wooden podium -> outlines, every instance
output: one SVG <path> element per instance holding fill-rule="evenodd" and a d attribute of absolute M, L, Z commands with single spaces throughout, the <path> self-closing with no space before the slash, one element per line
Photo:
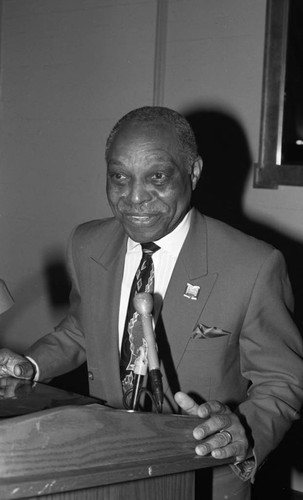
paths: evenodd
<path fill-rule="evenodd" d="M 199 420 L 192 417 L 113 410 L 96 403 L 91 398 L 86 398 L 59 390 L 49 389 L 52 395 L 48 403 L 42 398 L 44 409 L 32 412 L 30 400 L 34 393 L 36 397 L 35 411 L 39 400 L 37 388 L 20 396 L 0 400 L 0 417 L 4 413 L 4 417 L 0 421 L 0 500 L 18 499 L 71 500 L 185 500 L 194 499 L 194 470 L 202 468 L 211 467 L 228 462 L 215 460 L 211 457 L 199 457 L 194 453 L 195 443 L 191 432 Z M 10 402 L 11 410 L 15 403 L 17 416 L 7 418 L 7 406 Z M 45 385 L 38 383 L 38 389 L 48 392 Z M 22 408 L 26 409 L 23 415 Z"/>

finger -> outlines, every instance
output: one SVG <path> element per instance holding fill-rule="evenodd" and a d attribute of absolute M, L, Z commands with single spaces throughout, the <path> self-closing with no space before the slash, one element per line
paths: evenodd
<path fill-rule="evenodd" d="M 175 394 L 174 398 L 176 402 L 182 410 L 183 410 L 188 414 L 193 415 L 197 415 L 199 406 L 198 405 L 191 397 L 184 393 L 180 391 Z"/>
<path fill-rule="evenodd" d="M 223 431 L 214 435 L 202 443 L 196 446 L 195 450 L 198 455 L 203 455 L 211 454 L 214 458 L 218 458 L 235 457 L 242 451 L 242 444 L 238 442 L 233 442 L 233 438 L 231 434 L 227 431 Z"/>
<path fill-rule="evenodd" d="M 0 376 L 5 377 L 12 376 L 16 376 L 14 370 L 16 365 L 20 360 L 20 356 L 15 354 L 11 353 L 11 351 L 5 349 L 0 351 L 1 358 L 0 359 Z"/>
<path fill-rule="evenodd" d="M 16 354 L 12 351 L 8 349 L 4 348 L 5 349 L 0 349 L 0 363 L 1 367 L 4 366 L 5 366 L 12 360 L 16 359 L 21 356 L 17 354 Z"/>
<path fill-rule="evenodd" d="M 9 356 L 10 352 L 8 349 L 0 349 L 0 364 L 6 362 Z"/>
<path fill-rule="evenodd" d="M 236 457 L 240 450 L 241 446 L 237 443 L 232 443 L 228 445 L 221 448 L 217 448 L 212 451 L 211 454 L 213 458 L 220 459 L 231 457 Z"/>
<path fill-rule="evenodd" d="M 220 448 L 214 449 L 211 453 L 212 457 L 220 459 L 230 457 L 235 457 L 234 463 L 239 463 L 245 460 L 247 456 L 248 451 L 249 447 L 247 441 L 233 441 L 226 445 Z"/>
<path fill-rule="evenodd" d="M 231 457 L 234 457 L 236 463 L 242 462 L 246 458 L 249 448 L 247 440 L 239 441 L 235 441 L 232 435 L 229 432 L 223 431 L 216 434 L 202 443 L 196 446 L 195 450 L 198 455 L 204 456 L 210 454 L 215 458 L 219 459 Z"/>
<path fill-rule="evenodd" d="M 5 365 L 0 366 L 0 377 L 2 378 L 13 377 L 15 376 L 14 371 L 15 364 L 12 363 L 11 360 L 8 360 Z"/>
<path fill-rule="evenodd" d="M 231 413 L 231 411 L 229 407 L 219 401 L 213 400 L 214 401 L 209 401 L 199 406 L 198 415 L 202 418 L 206 418 L 214 414 L 220 414 Z"/>
<path fill-rule="evenodd" d="M 34 373 L 34 370 L 32 364 L 28 361 L 20 362 L 20 361 L 13 367 L 13 371 L 14 375 L 18 378 L 21 378 L 29 380 L 33 377 Z"/>
<path fill-rule="evenodd" d="M 7 366 L 1 366 L 0 369 L 0 378 L 5 378 L 10 376 L 14 376 L 13 375 L 6 367 Z"/>
<path fill-rule="evenodd" d="M 194 429 L 193 433 L 194 439 L 200 440 L 205 438 L 216 433 L 218 433 L 222 430 L 230 427 L 232 423 L 231 415 L 225 414 L 217 414 L 205 420 Z"/>
<path fill-rule="evenodd" d="M 32 364 L 26 357 L 12 353 L 8 352 L 5 364 L 1 366 L 0 370 L 2 375 L 25 379 L 31 379 L 34 375 L 34 369 Z"/>

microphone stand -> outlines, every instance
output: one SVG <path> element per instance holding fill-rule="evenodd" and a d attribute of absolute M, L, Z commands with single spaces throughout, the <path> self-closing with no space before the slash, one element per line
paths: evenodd
<path fill-rule="evenodd" d="M 134 298 L 134 306 L 136 310 L 141 317 L 144 336 L 147 344 L 147 350 L 148 366 L 152 391 L 157 410 L 160 414 L 162 412 L 163 398 L 164 400 L 162 381 L 162 374 L 161 374 L 159 361 L 156 342 L 152 324 L 152 318 L 153 300 L 151 294 L 147 293 L 138 293 Z"/>
<path fill-rule="evenodd" d="M 130 409 L 134 410 L 138 410 L 140 399 L 142 386 L 144 378 L 147 372 L 148 361 L 147 358 L 147 346 L 141 346 L 139 349 L 140 353 L 135 362 L 134 371 L 134 375 L 133 386 L 130 404 Z"/>

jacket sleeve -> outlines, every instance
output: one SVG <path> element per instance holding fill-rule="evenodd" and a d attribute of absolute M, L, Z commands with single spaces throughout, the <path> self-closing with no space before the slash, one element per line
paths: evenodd
<path fill-rule="evenodd" d="M 81 308 L 81 295 L 75 270 L 73 260 L 73 244 L 76 228 L 69 238 L 67 254 L 67 263 L 71 281 L 70 304 L 68 313 L 61 323 L 56 327 L 53 332 L 44 336 L 27 349 L 25 354 L 33 359 L 37 364 L 39 368 L 39 381 L 46 381 L 76 368 L 86 361 L 85 340 L 83 330 L 81 326 L 80 312 Z"/>
<path fill-rule="evenodd" d="M 251 381 L 247 394 L 247 398 L 239 407 L 239 411 L 251 430 L 254 447 L 254 454 L 256 462 L 256 468 L 261 465 L 266 457 L 280 442 L 294 420 L 298 419 L 303 399 L 303 387 L 302 338 L 292 319 L 293 298 L 284 259 L 279 250 L 273 250 L 264 263 L 257 276 L 251 295 L 240 337 L 241 365 L 242 374 Z"/>

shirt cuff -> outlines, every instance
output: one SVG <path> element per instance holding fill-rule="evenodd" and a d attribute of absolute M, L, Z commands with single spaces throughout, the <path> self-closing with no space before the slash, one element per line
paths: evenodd
<path fill-rule="evenodd" d="M 25 358 L 29 360 L 32 364 L 33 365 L 35 370 L 35 374 L 33 380 L 33 382 L 37 382 L 38 381 L 40 376 L 40 372 L 39 367 L 35 360 L 33 359 L 29 356 L 25 355 Z"/>
<path fill-rule="evenodd" d="M 255 471 L 256 461 L 254 457 L 252 456 L 242 462 L 237 463 L 233 464 L 230 464 L 230 466 L 235 473 L 241 480 L 246 481 L 252 479 Z"/>

